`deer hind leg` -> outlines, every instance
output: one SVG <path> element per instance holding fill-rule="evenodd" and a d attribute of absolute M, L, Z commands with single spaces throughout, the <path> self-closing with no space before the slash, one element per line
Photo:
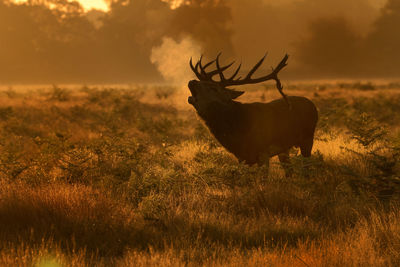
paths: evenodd
<path fill-rule="evenodd" d="M 305 140 L 299 145 L 301 152 L 302 156 L 305 157 L 310 157 L 313 145 L 313 137 L 310 138 Z"/>
<path fill-rule="evenodd" d="M 303 168 L 302 173 L 303 171 L 303 176 L 308 177 L 309 177 L 310 173 L 310 168 L 309 161 L 305 159 L 305 158 L 309 158 L 311 155 L 311 153 L 313 145 L 313 136 L 312 138 L 305 140 L 300 146 L 301 153 L 304 158 L 303 158 Z"/>
<path fill-rule="evenodd" d="M 289 151 L 286 151 L 286 152 L 278 154 L 279 162 L 280 160 L 281 165 L 285 172 L 285 176 L 287 177 L 291 177 L 293 173 L 293 169 L 290 162 Z"/>

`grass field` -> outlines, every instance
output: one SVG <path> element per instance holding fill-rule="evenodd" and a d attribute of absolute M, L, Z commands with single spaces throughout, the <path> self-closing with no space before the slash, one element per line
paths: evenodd
<path fill-rule="evenodd" d="M 286 84 L 286 94 L 308 96 L 317 105 L 320 115 L 312 158 L 304 160 L 296 149 L 291 152 L 294 176 L 287 179 L 276 159 L 272 159 L 268 179 L 265 168 L 240 164 L 216 142 L 187 102 L 188 90 L 167 86 L 127 86 L 66 88 L 57 86 L 19 89 L 3 88 L 0 97 L 0 266 L 305 266 L 400 266 L 400 260 L 400 111 L 400 83 L 381 83 L 321 81 Z M 240 101 L 269 101 L 280 96 L 272 86 L 250 88 Z"/>

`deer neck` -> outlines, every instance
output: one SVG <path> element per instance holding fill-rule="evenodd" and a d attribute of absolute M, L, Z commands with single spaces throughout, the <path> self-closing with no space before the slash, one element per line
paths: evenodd
<path fill-rule="evenodd" d="M 228 104 L 221 103 L 215 102 L 211 103 L 205 112 L 201 114 L 199 114 L 205 122 L 214 136 L 224 145 L 223 143 L 226 142 L 228 137 L 231 136 L 236 135 L 238 131 L 238 126 L 241 124 L 238 120 L 242 119 L 238 116 L 240 113 L 240 109 L 242 104 L 238 102 L 233 101 Z"/>

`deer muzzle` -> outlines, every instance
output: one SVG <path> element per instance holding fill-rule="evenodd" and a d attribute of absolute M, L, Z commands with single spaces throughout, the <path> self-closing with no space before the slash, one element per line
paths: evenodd
<path fill-rule="evenodd" d="M 194 105 L 195 101 L 193 97 L 191 96 L 189 96 L 188 99 L 188 103 L 192 105 Z"/>

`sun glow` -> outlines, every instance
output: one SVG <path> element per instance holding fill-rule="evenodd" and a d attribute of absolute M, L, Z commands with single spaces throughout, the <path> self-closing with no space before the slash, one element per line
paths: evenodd
<path fill-rule="evenodd" d="M 106 12 L 109 11 L 109 7 L 105 1 L 103 0 L 77 0 L 77 2 L 79 2 L 81 4 L 85 11 L 88 11 L 94 9 Z M 12 2 L 19 3 L 17 4 L 22 3 L 20 4 L 27 2 L 27 0 L 15 0 Z"/>
<path fill-rule="evenodd" d="M 184 0 L 161 0 L 164 2 L 170 3 L 168 4 L 170 5 L 171 9 L 175 9 L 182 5 L 184 2 Z"/>
<path fill-rule="evenodd" d="M 102 10 L 100 11 L 105 11 L 105 12 L 109 10 L 109 8 L 105 1 L 103 0 L 79 0 L 78 2 L 81 4 L 86 11 L 93 9 Z"/>

